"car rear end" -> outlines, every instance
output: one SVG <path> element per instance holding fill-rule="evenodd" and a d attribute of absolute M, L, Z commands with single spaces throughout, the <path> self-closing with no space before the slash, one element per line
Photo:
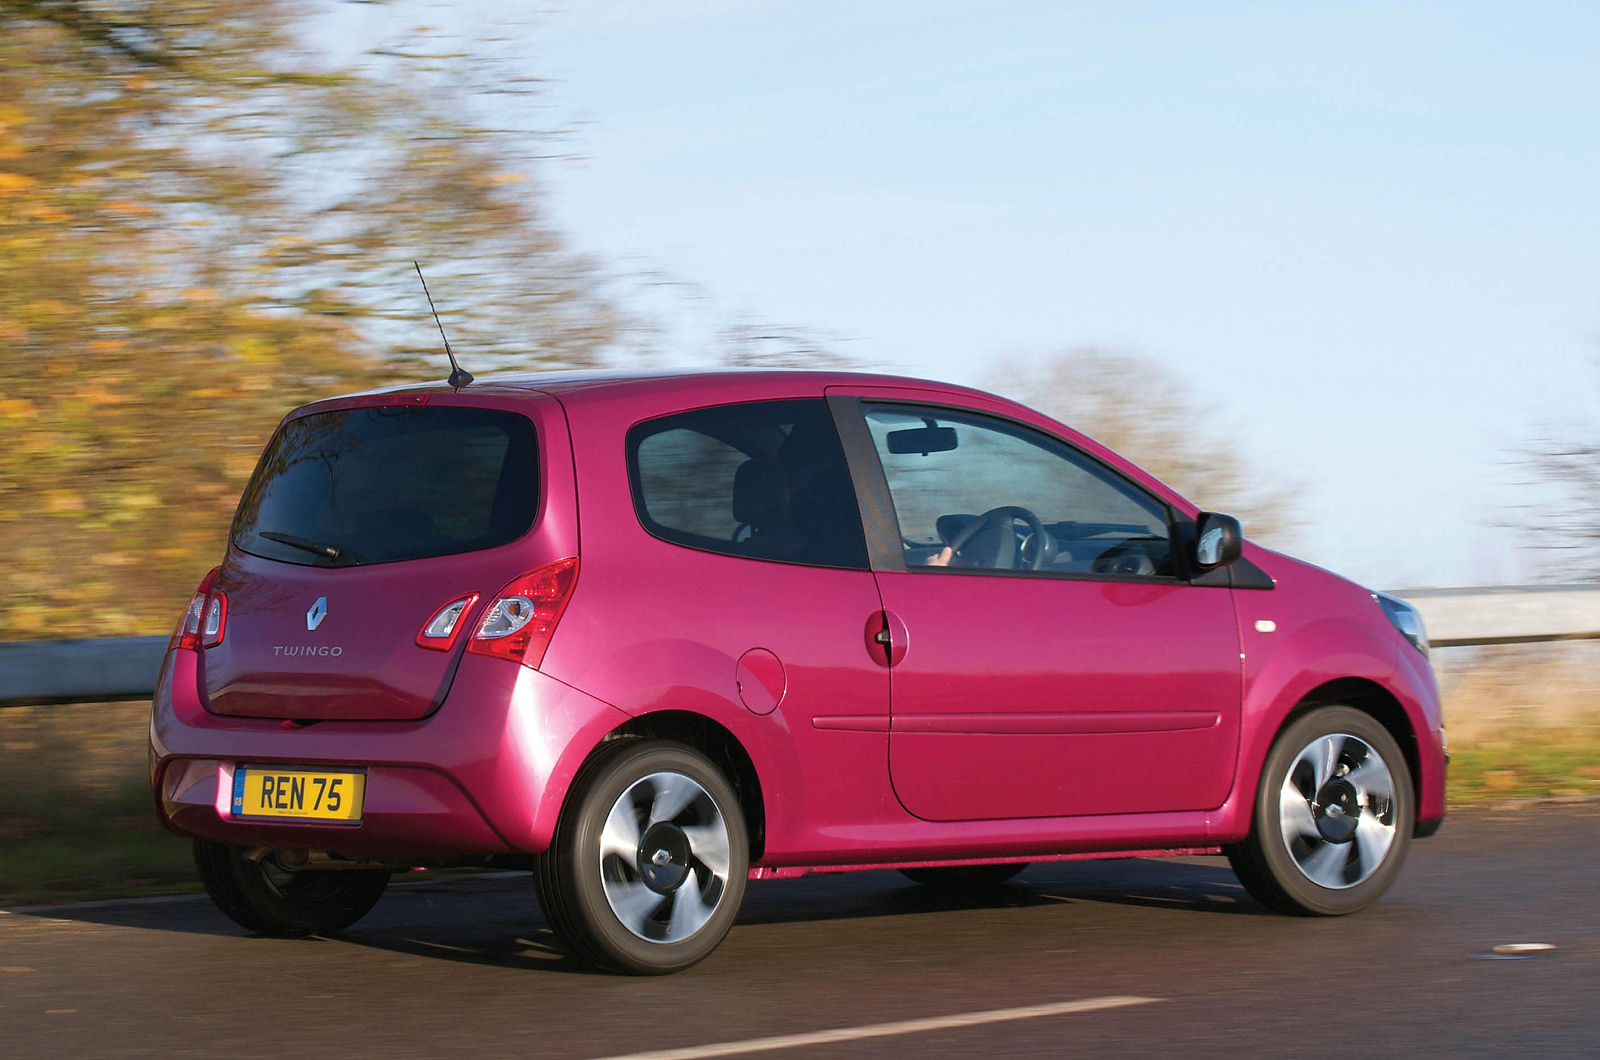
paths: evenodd
<path fill-rule="evenodd" d="M 580 576 L 576 488 L 565 420 L 559 402 L 530 388 L 404 390 L 323 401 L 295 411 L 279 426 L 242 498 L 224 561 L 198 588 L 167 652 L 155 699 L 151 735 L 152 784 L 162 820 L 179 833 L 236 846 L 364 862 L 412 863 L 538 851 L 547 843 L 562 791 L 585 750 L 625 718 L 613 709 L 539 673 L 538 665 Z"/>

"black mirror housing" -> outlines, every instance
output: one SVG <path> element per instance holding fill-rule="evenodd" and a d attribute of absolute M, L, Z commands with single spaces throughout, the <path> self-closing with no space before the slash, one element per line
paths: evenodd
<path fill-rule="evenodd" d="M 1235 517 L 1213 512 L 1202 512 L 1197 519 L 1195 546 L 1192 558 L 1197 569 L 1205 571 L 1228 565 L 1239 559 L 1242 553 L 1243 537 L 1241 525 Z"/>

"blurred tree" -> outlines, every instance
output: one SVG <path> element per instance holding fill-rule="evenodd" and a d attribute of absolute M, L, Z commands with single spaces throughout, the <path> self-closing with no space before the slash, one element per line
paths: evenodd
<path fill-rule="evenodd" d="M 1275 548 L 1292 542 L 1294 523 L 1292 486 L 1267 480 L 1240 453 L 1212 410 L 1162 365 L 1144 357 L 1091 349 L 1070 350 L 1039 361 L 1014 359 L 990 373 L 986 386 L 1037 408 L 1130 459 L 1202 507 L 1238 516 L 1249 538 Z"/>
<path fill-rule="evenodd" d="M 1533 531 L 1524 537 L 1544 554 L 1543 574 L 1558 581 L 1600 577 L 1600 438 L 1589 424 L 1547 428 L 1547 438 L 1527 448 L 1522 455 L 1525 469 L 1530 472 L 1541 496 L 1521 511 L 1523 529 Z"/>
<path fill-rule="evenodd" d="M 809 328 L 790 325 L 760 325 L 748 322 L 739 322 L 723 328 L 717 338 L 721 351 L 720 363 L 726 367 L 783 368 L 846 370 L 858 367 L 857 361 L 837 351 L 843 340 L 823 335 Z"/>
<path fill-rule="evenodd" d="M 1600 575 L 1600 443 L 1586 443 L 1574 440 L 1566 443 L 1552 443 L 1534 450 L 1530 458 L 1533 469 L 1544 485 L 1553 489 L 1560 499 L 1555 503 L 1537 505 L 1532 521 L 1532 540 L 1553 555 L 1546 575 L 1561 581 L 1570 581 L 1577 577 L 1592 579 Z"/>
<path fill-rule="evenodd" d="M 303 9 L 288 0 L 0 0 L 0 572 L 0 639 L 165 631 L 203 571 L 219 559 L 230 512 L 272 425 L 290 407 L 319 396 L 402 376 L 444 375 L 410 260 L 422 259 L 463 361 L 475 371 L 508 364 L 552 366 L 592 362 L 602 355 L 619 324 L 596 273 L 548 225 L 511 140 L 474 124 L 459 95 L 419 89 L 401 65 L 350 72 L 330 69 L 295 37 Z"/>

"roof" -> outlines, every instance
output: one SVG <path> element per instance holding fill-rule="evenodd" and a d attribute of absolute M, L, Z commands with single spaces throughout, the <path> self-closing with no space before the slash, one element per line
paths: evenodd
<path fill-rule="evenodd" d="M 695 369 L 588 369 L 508 373 L 480 376 L 462 390 L 468 392 L 582 394 L 586 397 L 617 396 L 630 391 L 690 388 L 697 384 L 713 384 L 719 389 L 732 389 L 747 381 L 753 389 L 777 385 L 788 386 L 803 382 L 820 390 L 828 386 L 867 386 L 906 387 L 955 393 L 982 394 L 972 388 L 921 378 L 869 372 L 744 367 Z M 442 380 L 361 391 L 361 395 L 395 393 L 448 393 L 453 390 Z"/>

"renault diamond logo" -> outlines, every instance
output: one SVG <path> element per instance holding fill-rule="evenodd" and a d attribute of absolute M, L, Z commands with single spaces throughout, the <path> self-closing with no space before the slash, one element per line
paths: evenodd
<path fill-rule="evenodd" d="M 306 614 L 306 622 L 308 631 L 315 631 L 327 614 L 327 604 L 326 597 L 319 597 Z"/>

